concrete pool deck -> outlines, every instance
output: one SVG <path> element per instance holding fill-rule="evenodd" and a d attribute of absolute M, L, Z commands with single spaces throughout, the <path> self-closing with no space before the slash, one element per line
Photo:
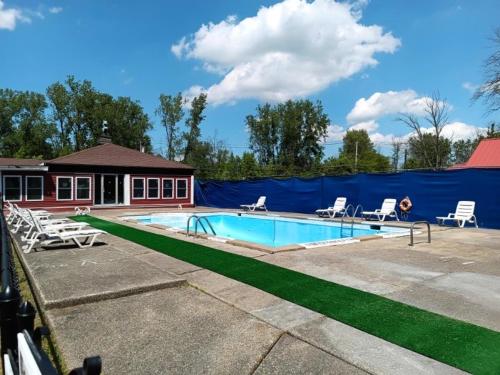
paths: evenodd
<path fill-rule="evenodd" d="M 87 249 L 61 248 L 21 255 L 64 357 L 69 365 L 79 365 L 84 355 L 102 354 L 105 373 L 255 373 L 262 374 L 301 373 L 452 374 L 460 371 L 387 342 L 246 285 L 107 234 L 102 240 L 107 244 Z M 387 239 L 273 254 L 203 239 L 187 239 L 219 249 L 247 256 L 370 292 L 500 331 L 500 231 L 432 227 L 432 244 L 421 243 L 409 248 L 407 237 Z M 185 236 L 160 229 L 121 221 L 118 216 L 145 213 L 149 210 L 96 210 L 93 216 L 186 240 Z M 418 236 L 417 243 L 425 238 Z"/>

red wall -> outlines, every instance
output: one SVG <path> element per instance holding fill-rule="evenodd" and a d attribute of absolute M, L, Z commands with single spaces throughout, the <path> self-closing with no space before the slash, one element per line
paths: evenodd
<path fill-rule="evenodd" d="M 2 171 L 2 183 L 3 181 L 3 176 L 11 175 L 22 176 L 22 200 L 16 203 L 23 207 L 36 208 L 40 207 L 45 208 L 49 207 L 60 208 L 72 208 L 76 206 L 93 206 L 94 202 L 94 175 L 90 173 L 43 172 L 38 171 L 30 172 L 8 172 Z M 179 176 L 152 174 L 142 174 L 140 175 L 130 175 L 130 206 L 159 205 L 176 205 L 181 204 L 185 206 L 191 205 L 191 176 Z M 145 195 L 147 198 L 147 178 L 160 178 L 159 185 L 160 199 L 133 199 L 133 177 L 138 177 L 145 178 Z M 25 176 L 44 176 L 44 185 L 43 200 L 39 201 L 27 201 L 25 194 Z M 69 176 L 73 177 L 73 200 L 57 200 L 56 195 L 56 186 L 57 176 Z M 76 200 L 76 181 L 75 177 L 91 177 L 90 194 L 90 200 Z M 162 199 L 162 178 L 174 178 L 174 199 Z M 176 194 L 176 180 L 182 178 L 187 179 L 187 198 L 183 199 L 177 199 Z"/>
<path fill-rule="evenodd" d="M 131 175 L 130 186 L 130 199 L 131 205 L 163 204 L 174 204 L 176 205 L 181 204 L 185 205 L 190 204 L 191 192 L 191 176 L 183 176 L 161 175 Z M 145 199 L 133 199 L 133 178 L 145 178 Z M 147 184 L 147 178 L 159 178 L 159 187 L 160 199 L 148 199 L 147 196 L 148 185 Z M 174 199 L 163 199 L 162 192 L 162 178 L 174 178 Z M 176 183 L 177 179 L 187 179 L 187 198 L 181 199 L 177 198 L 176 193 Z"/>

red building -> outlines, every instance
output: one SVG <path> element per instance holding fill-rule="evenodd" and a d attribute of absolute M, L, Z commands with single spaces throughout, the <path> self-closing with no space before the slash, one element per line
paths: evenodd
<path fill-rule="evenodd" d="M 467 162 L 460 164 L 456 164 L 449 169 L 474 168 L 500 168 L 500 138 L 482 139 Z"/>
<path fill-rule="evenodd" d="M 62 209 L 78 206 L 109 207 L 132 206 L 176 206 L 181 205 L 185 207 L 194 205 L 194 169 L 190 166 L 109 143 L 101 145 L 58 158 L 46 161 L 27 159 L 0 158 L 0 190 L 3 195 L 3 199 L 18 203 L 22 207 L 39 208 L 37 207 Z"/>

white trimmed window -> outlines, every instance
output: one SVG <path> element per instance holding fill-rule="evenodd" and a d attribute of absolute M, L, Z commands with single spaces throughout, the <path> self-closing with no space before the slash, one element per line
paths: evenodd
<path fill-rule="evenodd" d="M 188 194 L 187 189 L 188 183 L 187 179 L 177 179 L 176 182 L 176 198 L 179 199 L 184 199 L 188 197 Z"/>
<path fill-rule="evenodd" d="M 28 201 L 39 201 L 43 200 L 44 188 L 44 180 L 43 176 L 25 176 L 25 199 Z"/>
<path fill-rule="evenodd" d="M 159 179 L 157 178 L 148 178 L 148 193 L 147 198 L 150 199 L 157 199 L 160 197 L 159 194 Z"/>
<path fill-rule="evenodd" d="M 133 192 L 132 198 L 135 199 L 144 199 L 145 197 L 145 179 L 143 178 L 132 178 Z"/>
<path fill-rule="evenodd" d="M 21 183 L 22 179 L 21 176 L 4 176 L 3 181 L 3 199 L 7 201 L 21 201 L 22 196 Z"/>
<path fill-rule="evenodd" d="M 163 199 L 173 199 L 174 197 L 174 180 L 171 178 L 164 178 L 162 181 L 162 195 Z"/>
<path fill-rule="evenodd" d="M 91 178 L 89 177 L 76 177 L 76 199 L 79 200 L 90 200 L 91 198 L 91 190 L 90 192 Z"/>
<path fill-rule="evenodd" d="M 67 200 L 72 200 L 73 198 L 73 177 L 59 176 L 57 178 L 57 183 L 56 198 L 58 201 Z"/>

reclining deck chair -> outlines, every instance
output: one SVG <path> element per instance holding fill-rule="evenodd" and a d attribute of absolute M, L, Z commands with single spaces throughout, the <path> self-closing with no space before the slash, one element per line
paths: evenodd
<path fill-rule="evenodd" d="M 244 204 L 239 206 L 245 210 L 252 211 L 256 211 L 254 210 L 259 209 L 267 211 L 267 209 L 265 205 L 266 200 L 266 196 L 260 196 L 257 202 L 249 205 Z"/>
<path fill-rule="evenodd" d="M 332 206 L 325 209 L 319 209 L 314 212 L 320 217 L 327 215 L 331 218 L 334 218 L 338 213 L 341 217 L 345 215 L 345 210 L 347 199 L 348 198 L 342 197 L 337 197 L 337 198 Z"/>
<path fill-rule="evenodd" d="M 390 217 L 395 218 L 398 222 L 399 220 L 396 210 L 395 211 L 397 200 L 390 198 L 385 198 L 381 208 L 374 211 L 363 211 L 361 215 L 367 218 L 376 217 L 380 221 L 385 221 L 386 217 Z"/>
<path fill-rule="evenodd" d="M 474 224 L 477 229 L 478 226 L 476 217 L 474 213 L 475 207 L 475 201 L 459 201 L 456 208 L 455 213 L 450 213 L 445 217 L 436 217 L 438 224 L 441 225 L 448 221 L 454 221 L 462 228 L 468 223 Z"/>

